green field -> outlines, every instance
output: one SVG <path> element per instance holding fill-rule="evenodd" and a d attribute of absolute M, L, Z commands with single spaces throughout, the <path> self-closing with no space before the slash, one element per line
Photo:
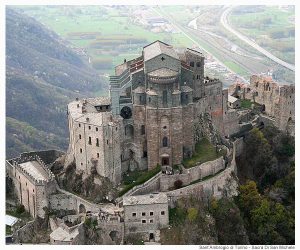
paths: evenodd
<path fill-rule="evenodd" d="M 243 11 L 243 7 L 235 8 L 229 17 L 229 21 L 231 25 L 247 36 L 253 39 L 261 46 L 267 49 L 273 54 L 281 59 L 293 64 L 295 63 L 295 23 L 294 19 L 295 15 L 295 9 L 291 7 L 287 9 L 281 9 L 276 6 L 260 6 L 255 8 L 250 12 Z"/>
<path fill-rule="evenodd" d="M 204 138 L 196 144 L 195 149 L 195 151 L 192 157 L 183 160 L 183 164 L 186 168 L 190 168 L 196 166 L 197 164 L 201 164 L 205 162 L 214 160 L 220 157 L 221 156 L 226 155 L 226 151 L 222 149 L 220 152 L 216 152 L 216 147 L 210 143 L 209 139 Z"/>
<path fill-rule="evenodd" d="M 240 75 L 246 75 L 248 74 L 247 71 L 246 71 L 241 67 L 235 63 L 231 61 L 225 61 L 224 64 L 233 71 Z"/>
<path fill-rule="evenodd" d="M 107 6 L 18 6 L 27 14 L 32 16 L 62 37 L 78 47 L 84 48 L 91 59 L 92 66 L 95 61 L 110 59 L 107 68 L 102 69 L 96 68 L 101 73 L 106 73 L 111 74 L 114 72 L 113 68 L 124 61 L 124 59 L 130 60 L 140 55 L 143 46 L 156 40 L 161 40 L 170 43 L 177 47 L 186 47 L 192 44 L 190 40 L 180 33 L 168 34 L 170 33 L 154 33 L 139 25 L 133 22 L 128 12 L 133 11 L 138 7 L 132 6 L 133 7 L 126 6 L 125 10 L 118 8 L 114 8 Z M 92 47 L 95 42 L 102 41 L 108 37 L 112 37 L 112 42 L 118 42 L 117 46 L 103 46 L 103 49 Z M 175 6 L 171 8 L 181 14 L 182 17 L 189 18 L 182 10 L 183 6 Z M 133 39 L 140 39 L 144 42 L 134 44 L 130 42 L 130 37 Z M 124 47 L 123 50 L 118 50 L 118 46 Z M 128 42 L 124 44 L 125 38 L 129 38 Z M 84 36 L 79 36 L 81 32 Z M 118 36 L 118 39 L 113 38 Z M 97 35 L 94 35 L 96 31 Z M 89 38 L 89 32 L 91 35 Z"/>

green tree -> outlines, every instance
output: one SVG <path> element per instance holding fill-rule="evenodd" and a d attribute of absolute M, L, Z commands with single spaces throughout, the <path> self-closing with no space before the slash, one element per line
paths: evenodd
<path fill-rule="evenodd" d="M 256 208 L 259 206 L 260 206 L 262 199 L 258 191 L 256 183 L 253 181 L 247 181 L 245 185 L 241 185 L 239 188 L 239 194 L 237 198 L 237 201 L 240 208 L 245 214 L 248 217 L 250 214 L 251 210 Z"/>
<path fill-rule="evenodd" d="M 198 214 L 198 210 L 196 208 L 192 207 L 190 208 L 188 208 L 188 216 L 187 214 L 188 219 L 190 222 L 194 222 L 197 218 Z"/>

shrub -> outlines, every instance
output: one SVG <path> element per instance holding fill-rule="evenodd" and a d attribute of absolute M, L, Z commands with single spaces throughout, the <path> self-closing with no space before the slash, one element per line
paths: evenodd
<path fill-rule="evenodd" d="M 25 209 L 24 205 L 18 205 L 16 208 L 16 214 L 20 215 L 21 214 L 26 211 L 25 210 Z"/>
<path fill-rule="evenodd" d="M 181 180 L 176 180 L 174 183 L 175 190 L 176 189 L 178 189 L 182 187 L 183 183 Z"/>
<path fill-rule="evenodd" d="M 191 222 L 195 221 L 198 215 L 198 210 L 195 208 L 192 207 L 188 209 L 188 214 L 187 216 L 189 221 Z"/>

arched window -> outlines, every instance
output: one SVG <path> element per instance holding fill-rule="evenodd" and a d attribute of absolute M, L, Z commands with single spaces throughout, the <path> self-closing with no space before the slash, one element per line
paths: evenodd
<path fill-rule="evenodd" d="M 168 138 L 167 137 L 163 137 L 163 142 L 162 140 L 163 146 L 164 147 L 168 147 Z"/>

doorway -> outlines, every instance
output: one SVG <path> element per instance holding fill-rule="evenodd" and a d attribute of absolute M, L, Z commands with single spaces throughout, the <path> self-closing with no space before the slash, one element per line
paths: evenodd
<path fill-rule="evenodd" d="M 149 237 L 149 241 L 154 241 L 155 240 L 154 237 L 154 233 L 150 233 Z"/>
<path fill-rule="evenodd" d="M 169 164 L 169 157 L 163 157 L 162 160 L 162 166 L 170 165 Z"/>

